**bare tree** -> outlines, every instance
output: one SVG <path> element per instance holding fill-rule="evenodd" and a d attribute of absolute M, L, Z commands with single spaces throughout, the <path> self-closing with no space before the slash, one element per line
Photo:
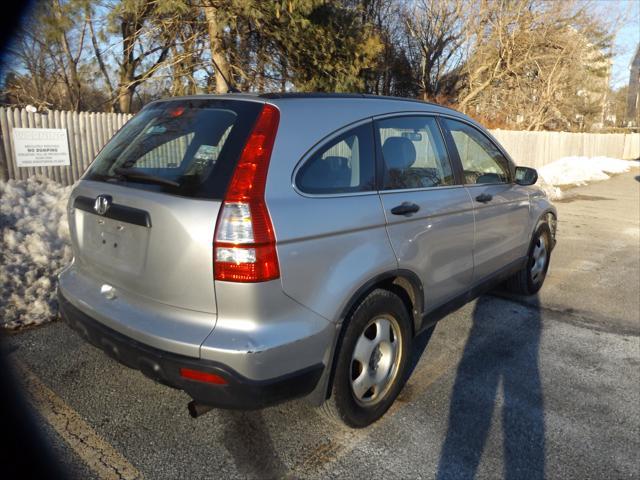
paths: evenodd
<path fill-rule="evenodd" d="M 31 103 L 44 108 L 89 109 L 134 112 L 148 100 L 162 96 L 192 94 L 202 91 L 224 93 L 233 87 L 242 90 L 358 91 L 415 97 L 448 103 L 491 124 L 527 129 L 556 128 L 579 130 L 603 124 L 611 48 L 610 35 L 616 28 L 587 0 L 343 0 L 335 3 L 324 0 L 293 0 L 273 2 L 253 0 L 45 0 L 14 43 L 2 81 L 5 102 L 16 104 Z"/>
<path fill-rule="evenodd" d="M 82 6 L 82 0 L 62 3 L 61 0 L 52 0 L 49 21 L 49 36 L 53 40 L 53 44 L 49 44 L 49 48 L 59 48 L 61 52 L 60 56 L 52 52 L 52 58 L 59 63 L 60 71 L 64 80 L 72 106 L 73 110 L 81 110 L 85 108 L 83 100 L 83 83 L 79 71 L 81 58 L 84 50 L 87 27 L 86 19 L 76 13 Z M 76 38 L 70 40 L 70 35 L 76 33 Z"/>
<path fill-rule="evenodd" d="M 607 90 L 608 58 L 607 53 L 610 37 L 598 18 L 590 11 L 587 3 L 574 1 L 548 2 L 536 0 L 482 0 L 474 30 L 469 31 L 467 43 L 472 46 L 463 70 L 465 83 L 457 104 L 461 110 L 497 121 L 502 121 L 528 129 L 571 127 L 581 115 L 593 115 L 594 103 L 602 102 L 594 92 Z"/>
<path fill-rule="evenodd" d="M 407 51 L 417 72 L 416 79 L 423 99 L 433 99 L 445 93 L 450 93 L 457 80 L 457 69 L 464 59 L 462 47 L 467 39 L 465 33 L 469 27 L 470 21 L 475 21 L 472 13 L 475 9 L 474 3 L 463 0 L 417 0 L 404 8 L 401 15 L 407 38 Z"/>
<path fill-rule="evenodd" d="M 207 28 L 209 36 L 211 60 L 215 69 L 215 91 L 218 93 L 226 93 L 233 85 L 231 75 L 231 67 L 227 55 L 225 55 L 224 22 L 221 17 L 222 13 L 219 3 L 213 0 L 209 0 L 203 8 L 207 24 Z"/>
<path fill-rule="evenodd" d="M 86 107 L 86 99 L 91 96 L 84 77 L 86 24 L 82 16 L 75 13 L 82 0 L 50 0 L 39 5 L 18 34 L 7 63 L 11 66 L 15 66 L 5 84 L 5 94 L 19 103 L 27 102 L 43 108 L 61 108 L 78 110 Z"/>
<path fill-rule="evenodd" d="M 89 30 L 92 47 L 101 74 L 108 92 L 110 111 L 115 111 L 115 101 L 116 97 L 114 92 L 114 88 L 105 62 L 103 48 L 100 44 L 94 25 L 93 13 L 91 5 L 87 3 L 85 10 L 85 17 Z"/>
<path fill-rule="evenodd" d="M 163 67 L 174 39 L 170 31 L 164 28 L 169 25 L 163 22 L 163 15 L 158 15 L 158 4 L 147 0 L 121 3 L 114 10 L 112 20 L 120 35 L 121 54 L 118 58 L 119 69 L 118 74 L 118 85 L 116 91 L 119 111 L 123 113 L 131 113 L 133 96 L 137 87 Z"/>
<path fill-rule="evenodd" d="M 21 106 L 29 104 L 33 105 L 40 109 L 56 107 L 62 105 L 58 80 L 55 66 L 46 49 L 42 48 L 41 42 L 32 38 L 32 36 L 23 32 L 14 42 L 9 51 L 13 61 L 20 64 L 22 69 L 21 73 L 10 71 L 4 80 L 4 89 L 5 102 Z"/>

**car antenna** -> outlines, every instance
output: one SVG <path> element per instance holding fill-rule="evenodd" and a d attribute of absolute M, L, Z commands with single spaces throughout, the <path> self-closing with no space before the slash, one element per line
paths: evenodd
<path fill-rule="evenodd" d="M 211 60 L 216 69 L 224 81 L 227 87 L 228 88 L 227 93 L 240 93 L 240 91 L 236 88 L 232 86 L 219 67 L 216 62 L 212 57 Z"/>

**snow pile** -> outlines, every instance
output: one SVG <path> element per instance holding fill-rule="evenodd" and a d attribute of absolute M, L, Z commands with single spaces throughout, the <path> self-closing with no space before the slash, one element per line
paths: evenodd
<path fill-rule="evenodd" d="M 634 166 L 638 166 L 637 162 L 629 161 L 606 157 L 565 157 L 546 165 L 538 170 L 540 186 L 544 189 L 551 198 L 557 198 L 561 197 L 560 186 L 571 185 L 582 185 L 591 181 L 605 180 L 609 178 L 610 174 L 616 174 L 629 171 Z"/>
<path fill-rule="evenodd" d="M 539 170 L 538 172 L 539 176 L 537 181 L 536 186 L 540 187 L 546 194 L 549 199 L 554 200 L 558 200 L 563 198 L 563 194 L 560 188 L 553 185 L 549 183 L 544 179 Z"/>
<path fill-rule="evenodd" d="M 12 328 L 43 323 L 54 319 L 57 313 L 56 290 L 56 275 L 70 261 L 72 256 L 69 239 L 68 223 L 66 217 L 66 205 L 71 187 L 63 187 L 48 179 L 41 177 L 32 177 L 27 180 L 0 182 L 0 313 L 0 327 Z"/>

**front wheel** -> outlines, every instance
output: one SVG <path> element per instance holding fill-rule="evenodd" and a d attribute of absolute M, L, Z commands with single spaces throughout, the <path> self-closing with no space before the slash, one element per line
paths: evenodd
<path fill-rule="evenodd" d="M 515 293 L 523 295 L 532 295 L 538 292 L 542 286 L 546 277 L 549 265 L 551 252 L 551 233 L 547 224 L 541 224 L 534 234 L 528 253 L 527 262 L 524 267 L 506 282 L 508 289 Z"/>
<path fill-rule="evenodd" d="M 398 296 L 387 290 L 378 289 L 371 292 L 356 309 L 349 319 L 342 337 L 337 354 L 332 392 L 330 397 L 323 406 L 325 412 L 352 427 L 360 428 L 367 426 L 380 418 L 391 405 L 404 385 L 412 338 L 411 320 L 404 304 Z"/>

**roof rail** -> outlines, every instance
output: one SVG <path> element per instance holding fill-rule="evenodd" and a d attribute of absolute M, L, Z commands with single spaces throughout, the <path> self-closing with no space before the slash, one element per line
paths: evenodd
<path fill-rule="evenodd" d="M 374 99 L 393 100 L 398 101 L 413 102 L 443 107 L 444 108 L 448 108 L 433 102 L 430 102 L 417 99 L 408 98 L 393 96 L 387 96 L 370 94 L 356 93 L 340 93 L 318 92 L 310 92 L 306 93 L 302 92 L 276 92 L 272 93 L 268 93 L 258 94 L 259 97 L 267 99 L 292 99 L 315 98 L 351 98 Z"/>

